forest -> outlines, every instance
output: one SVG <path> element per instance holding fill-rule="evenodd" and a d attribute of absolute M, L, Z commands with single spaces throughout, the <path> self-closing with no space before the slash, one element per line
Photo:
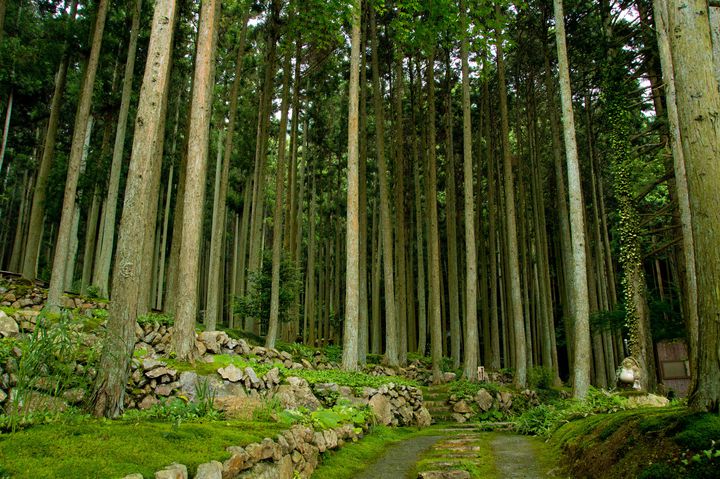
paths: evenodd
<path fill-rule="evenodd" d="M 691 411 L 717 413 L 720 405 L 720 3 L 715 0 L 425 0 L 112 0 L 0 0 L 0 262 L 4 316 L 22 331 L 35 330 L 13 314 L 32 308 L 51 325 L 91 304 L 105 310 L 83 409 L 97 417 L 117 418 L 135 405 L 129 394 L 140 352 L 156 346 L 143 330 L 150 317 L 168 338 L 156 356 L 184 364 L 201 364 L 214 344 L 209 332 L 228 331 L 231 351 L 242 337 L 266 351 L 305 348 L 333 356 L 332 368 L 352 372 L 379 366 L 403 371 L 424 363 L 431 387 L 448 382 L 448 371 L 470 384 L 505 375 L 514 392 L 537 386 L 538 378 L 578 400 L 617 386 L 627 357 L 633 362 L 635 390 L 685 399 Z M 18 291 L 37 291 L 39 300 L 24 304 Z M 8 396 L 12 381 L 2 380 L 0 403 Z M 682 351 L 673 361 L 664 356 L 666 348 Z"/>

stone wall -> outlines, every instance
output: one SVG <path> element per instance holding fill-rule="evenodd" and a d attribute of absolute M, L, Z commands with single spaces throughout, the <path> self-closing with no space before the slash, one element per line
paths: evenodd
<path fill-rule="evenodd" d="M 305 479 L 310 477 L 319 463 L 320 453 L 340 448 L 347 442 L 358 440 L 359 436 L 350 424 L 327 430 L 314 430 L 308 426 L 296 425 L 277 435 L 275 439 L 267 438 L 260 442 L 243 446 L 231 446 L 226 449 L 232 456 L 223 462 L 213 461 L 199 465 L 193 479 L 293 479 L 297 477 Z M 189 477 L 186 465 L 173 464 L 154 474 L 155 479 L 186 479 Z M 141 474 L 132 474 L 122 479 L 143 479 Z"/>

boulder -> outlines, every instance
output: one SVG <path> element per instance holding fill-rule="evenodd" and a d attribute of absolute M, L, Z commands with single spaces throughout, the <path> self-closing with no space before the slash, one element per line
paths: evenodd
<path fill-rule="evenodd" d="M 177 377 L 177 371 L 166 367 L 162 366 L 148 371 L 146 371 L 145 375 L 150 378 L 158 378 L 164 375 L 168 375 L 173 377 Z"/>
<path fill-rule="evenodd" d="M 388 397 L 382 394 L 378 393 L 369 400 L 369 406 L 375 415 L 378 422 L 383 425 L 390 425 L 392 421 L 393 417 L 390 401 L 389 401 Z"/>
<path fill-rule="evenodd" d="M 211 462 L 200 464 L 197 469 L 194 479 L 222 479 L 223 466 L 221 462 L 215 461 L 211 461 Z"/>
<path fill-rule="evenodd" d="M 243 376 L 243 371 L 239 368 L 233 364 L 231 364 L 223 368 L 219 368 L 217 371 L 220 375 L 222 377 L 227 380 L 231 382 L 238 382 L 242 380 Z"/>
<path fill-rule="evenodd" d="M 252 367 L 248 366 L 244 370 L 246 378 L 245 381 L 246 387 L 252 387 L 253 389 L 257 389 L 261 382 L 256 373 Z"/>
<path fill-rule="evenodd" d="M 199 334 L 199 341 L 203 343 L 208 352 L 215 354 L 219 354 L 221 351 L 221 347 L 217 339 L 217 331 L 205 331 Z"/>
<path fill-rule="evenodd" d="M 233 455 L 223 463 L 222 472 L 222 478 L 227 479 L 234 478 L 242 471 L 249 468 L 254 464 L 245 449 L 241 447 L 232 446 L 225 449 Z"/>
<path fill-rule="evenodd" d="M 493 402 L 493 398 L 491 394 L 485 389 L 480 389 L 474 397 L 474 400 L 482 412 L 487 412 L 492 408 Z"/>
<path fill-rule="evenodd" d="M 464 414 L 472 413 L 473 412 L 471 408 L 467 403 L 465 400 L 459 400 L 453 407 L 453 411 L 457 413 Z"/>
<path fill-rule="evenodd" d="M 12 318 L 7 315 L 4 311 L 0 310 L 0 336 L 5 337 L 16 337 L 19 333 L 19 327 L 16 321 Z"/>
<path fill-rule="evenodd" d="M 432 422 L 432 418 L 429 412 L 425 407 L 421 407 L 421 409 L 415 412 L 416 422 L 417 426 L 422 427 L 430 426 Z"/>
<path fill-rule="evenodd" d="M 653 394 L 646 394 L 644 395 L 631 395 L 627 398 L 628 406 L 633 408 L 636 407 L 663 407 L 668 405 L 670 401 L 665 397 Z"/>
<path fill-rule="evenodd" d="M 304 407 L 311 411 L 314 411 L 321 407 L 321 403 L 313 393 L 307 381 L 302 378 L 291 376 L 286 379 L 287 383 L 279 386 L 275 396 L 280 402 L 285 409 L 296 409 L 300 407 Z"/>
<path fill-rule="evenodd" d="M 138 473 L 134 473 L 123 477 L 122 479 L 144 479 L 142 474 Z"/>
<path fill-rule="evenodd" d="M 178 464 L 174 463 L 160 471 L 155 472 L 155 479 L 188 479 L 188 474 L 186 465 Z"/>

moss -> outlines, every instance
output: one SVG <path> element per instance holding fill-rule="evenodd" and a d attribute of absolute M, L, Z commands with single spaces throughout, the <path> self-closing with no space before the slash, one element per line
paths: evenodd
<path fill-rule="evenodd" d="M 230 457 L 225 448 L 232 445 L 245 445 L 278 434 L 285 427 L 277 423 L 240 421 L 231 421 L 184 423 L 177 426 L 167 422 L 87 420 L 72 424 L 54 424 L 34 427 L 12 434 L 0 435 L 0 455 L 3 459 L 3 473 L 17 479 L 71 477 L 75 478 L 122 477 L 128 474 L 139 472 L 146 477 L 153 477 L 154 472 L 173 462 L 186 464 L 192 473 L 199 464 L 212 460 L 223 460 Z"/>
<path fill-rule="evenodd" d="M 681 418 L 679 425 L 682 430 L 674 436 L 675 442 L 679 445 L 695 451 L 700 451 L 711 448 L 712 441 L 720 442 L 720 418 L 717 414 L 699 413 L 694 413 Z"/>
<path fill-rule="evenodd" d="M 452 469 L 464 470 L 470 473 L 471 477 L 485 478 L 489 479 L 498 477 L 498 472 L 495 466 L 491 443 L 494 433 L 479 433 L 477 440 L 472 441 L 471 446 L 477 447 L 474 459 L 452 459 Z M 443 469 L 443 464 L 448 464 L 447 449 L 439 448 L 433 448 L 424 454 L 421 460 L 417 462 L 409 477 L 418 477 L 418 473 L 431 470 Z"/>

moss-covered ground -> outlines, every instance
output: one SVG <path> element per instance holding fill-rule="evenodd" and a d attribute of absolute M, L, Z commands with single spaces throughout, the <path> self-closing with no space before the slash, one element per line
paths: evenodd
<path fill-rule="evenodd" d="M 596 415 L 571 421 L 557 430 L 552 436 L 550 443 L 563 454 L 564 466 L 572 477 L 605 478 L 627 477 L 672 479 L 677 478 L 720 478 L 720 455 L 717 451 L 720 444 L 720 418 L 717 414 L 695 413 L 684 407 L 675 407 L 636 409 Z"/>
<path fill-rule="evenodd" d="M 77 419 L 73 421 L 37 426 L 10 434 L 0 434 L 0 476 L 14 479 L 31 478 L 62 478 L 87 479 L 121 477 L 133 473 L 141 473 L 146 477 L 153 477 L 154 472 L 174 462 L 183 463 L 192 474 L 199 464 L 213 460 L 222 461 L 231 455 L 224 450 L 229 446 L 242 445 L 260 441 L 266 437 L 273 437 L 289 426 L 281 423 L 258 421 L 226 421 L 173 423 L 148 421 Z"/>

